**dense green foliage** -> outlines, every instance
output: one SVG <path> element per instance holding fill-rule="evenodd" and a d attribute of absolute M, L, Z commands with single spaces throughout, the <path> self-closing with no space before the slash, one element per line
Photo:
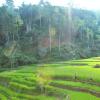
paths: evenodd
<path fill-rule="evenodd" d="M 100 21 L 99 14 L 96 13 L 91 11 L 73 8 L 72 6 L 66 7 L 53 6 L 49 3 L 47 2 L 43 2 L 43 0 L 40 0 L 40 3 L 37 5 L 31 5 L 22 4 L 19 8 L 15 8 L 13 4 L 13 0 L 6 0 L 6 4 L 0 7 L 0 67 L 5 68 L 11 67 L 12 68 L 15 66 L 34 63 L 48 61 L 63 60 L 72 59 L 85 58 L 95 56 L 99 56 L 100 54 Z"/>
<path fill-rule="evenodd" d="M 41 0 L 37 5 L 25 4 L 24 3 L 19 7 L 15 8 L 13 0 L 5 0 L 6 2 L 4 5 L 0 6 L 0 100 L 86 100 L 100 100 L 100 15 L 99 11 L 91 11 L 82 9 L 74 8 L 70 3 L 67 7 L 55 6 L 52 5 L 48 2 Z"/>

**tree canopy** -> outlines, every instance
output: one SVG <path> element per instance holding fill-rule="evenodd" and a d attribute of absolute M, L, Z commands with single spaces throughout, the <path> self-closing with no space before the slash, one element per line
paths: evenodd
<path fill-rule="evenodd" d="M 19 65 L 27 64 L 32 63 L 39 63 L 37 62 L 60 60 L 84 58 L 95 56 L 100 56 L 100 17 L 99 19 L 100 14 L 92 11 L 80 9 L 78 9 L 71 7 L 66 7 L 52 6 L 49 2 L 45 2 L 42 0 L 36 5 L 27 4 L 27 5 L 23 3 L 19 8 L 15 8 L 13 2 L 13 0 L 6 0 L 6 4 L 0 7 L 0 66 L 3 67 L 12 67 L 10 66 L 16 67 Z"/>

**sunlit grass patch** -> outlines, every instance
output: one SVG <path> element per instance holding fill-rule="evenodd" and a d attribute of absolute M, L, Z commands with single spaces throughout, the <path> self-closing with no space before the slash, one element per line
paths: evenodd
<path fill-rule="evenodd" d="M 55 100 L 59 98 L 62 100 L 66 100 L 66 98 L 70 98 L 72 100 L 85 100 L 82 98 L 88 98 L 88 100 L 99 100 L 99 98 L 88 93 L 84 93 L 81 91 L 79 92 L 66 89 L 63 89 L 62 86 L 68 86 L 72 87 L 83 88 L 91 91 L 100 92 L 99 83 L 100 85 L 100 69 L 98 68 L 94 68 L 93 66 L 99 63 L 98 60 L 99 59 L 93 58 L 89 59 L 79 60 L 66 61 L 64 62 L 59 62 L 48 64 L 41 64 L 22 67 L 18 69 L 9 71 L 5 71 L 0 73 L 0 93 L 1 97 L 0 99 L 4 98 L 4 100 L 9 100 L 7 99 L 14 100 Z M 56 87 L 52 86 L 51 87 L 52 83 L 60 85 L 60 87 Z M 92 61 L 94 62 L 91 62 Z"/>

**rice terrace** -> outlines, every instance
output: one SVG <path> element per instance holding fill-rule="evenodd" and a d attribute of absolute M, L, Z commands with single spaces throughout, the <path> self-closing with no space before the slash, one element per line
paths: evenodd
<path fill-rule="evenodd" d="M 100 100 L 100 0 L 0 0 L 0 100 Z"/>
<path fill-rule="evenodd" d="M 90 100 L 100 100 L 100 61 L 100 57 L 96 57 L 94 58 L 79 60 L 66 61 L 57 63 L 45 64 L 34 64 L 26 66 L 22 66 L 21 68 L 14 70 L 1 72 L 0 75 L 0 100 L 85 100 L 83 99 Z M 97 68 L 94 66 L 98 65 L 99 67 Z M 52 69 L 53 67 L 53 71 Z"/>

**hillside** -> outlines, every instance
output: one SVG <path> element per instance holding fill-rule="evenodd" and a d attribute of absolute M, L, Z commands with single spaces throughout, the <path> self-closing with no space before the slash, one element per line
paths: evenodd
<path fill-rule="evenodd" d="M 76 60 L 60 62 L 47 64 L 35 64 L 24 66 L 21 67 L 15 70 L 0 72 L 0 100 L 100 100 L 100 57 L 97 57 L 93 58 L 80 60 Z"/>
<path fill-rule="evenodd" d="M 19 66 L 36 63 L 45 62 L 60 61 L 78 59 L 84 59 L 92 57 L 100 56 L 100 13 L 91 10 L 75 8 L 70 6 L 70 4 L 68 4 L 69 6 L 68 7 L 56 6 L 53 5 L 49 2 L 45 2 L 50 0 L 36 0 L 40 2 L 36 5 L 23 3 L 20 6 L 16 8 L 14 5 L 16 0 L 2 0 L 5 1 L 4 5 L 0 6 L 0 69 L 3 68 L 15 68 Z"/>

